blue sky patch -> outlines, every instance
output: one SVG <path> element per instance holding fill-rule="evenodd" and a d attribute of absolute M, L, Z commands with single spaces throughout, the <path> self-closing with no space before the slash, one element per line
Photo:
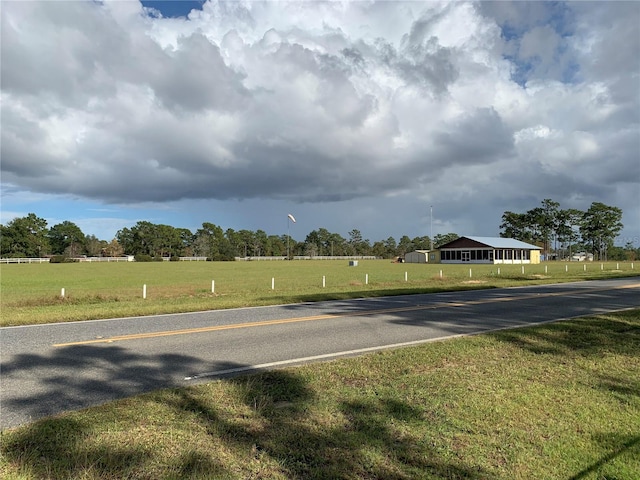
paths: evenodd
<path fill-rule="evenodd" d="M 205 0 L 176 0 L 172 1 L 154 0 L 142 0 L 141 2 L 143 6 L 154 9 L 160 12 L 164 18 L 169 18 L 186 17 L 193 9 L 202 10 L 202 6 L 205 2 Z"/>

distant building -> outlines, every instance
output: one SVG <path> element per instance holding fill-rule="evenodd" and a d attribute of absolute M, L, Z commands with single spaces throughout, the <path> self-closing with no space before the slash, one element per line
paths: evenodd
<path fill-rule="evenodd" d="M 593 261 L 594 257 L 592 253 L 583 252 L 579 252 L 573 255 L 572 254 L 571 260 L 574 261 Z"/>
<path fill-rule="evenodd" d="M 509 238 L 493 237 L 485 237 L 465 236 L 452 241 L 439 247 L 440 264 L 461 264 L 465 263 L 486 264 L 540 264 L 540 247 Z"/>
<path fill-rule="evenodd" d="M 428 258 L 429 250 L 416 250 L 411 252 L 406 253 L 404 257 L 404 263 L 428 263 Z"/>

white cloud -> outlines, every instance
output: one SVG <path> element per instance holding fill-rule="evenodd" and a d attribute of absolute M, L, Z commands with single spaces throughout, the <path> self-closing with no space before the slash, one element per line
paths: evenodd
<path fill-rule="evenodd" d="M 592 200 L 614 204 L 638 218 L 637 203 L 621 194 L 638 185 L 640 39 L 637 34 L 640 6 L 631 2 L 593 2 L 558 4 L 539 2 L 209 2 L 186 18 L 157 18 L 136 2 L 34 2 L 2 3 L 2 181 L 28 191 L 75 196 L 100 203 L 177 202 L 183 199 L 248 200 L 302 202 L 370 202 L 372 209 L 389 199 L 452 199 L 447 212 L 469 228 L 481 228 L 481 218 L 500 218 L 507 197 L 513 210 L 533 208 L 543 198 L 569 202 L 581 197 L 585 210 Z"/>

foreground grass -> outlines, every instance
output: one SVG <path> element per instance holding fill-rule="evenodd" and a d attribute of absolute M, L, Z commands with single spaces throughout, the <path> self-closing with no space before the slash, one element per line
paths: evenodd
<path fill-rule="evenodd" d="M 0 477 L 7 479 L 180 479 L 184 478 L 355 479 L 636 479 L 640 467 L 640 309 L 451 340 L 331 362 L 243 376 L 187 388 L 160 391 L 53 418 L 1 433 Z"/>
<path fill-rule="evenodd" d="M 125 317 L 263 305 L 285 304 L 301 302 L 468 289 L 505 287 L 639 275 L 640 266 L 621 262 L 597 263 L 573 263 L 551 262 L 540 265 L 521 266 L 392 264 L 387 260 L 363 261 L 356 267 L 349 267 L 345 260 L 332 261 L 184 262 L 137 263 L 23 264 L 0 265 L 0 326 L 21 325 L 104 318 Z M 147 285 L 147 299 L 142 299 L 143 285 Z M 64 298 L 60 295 L 64 287 Z"/>

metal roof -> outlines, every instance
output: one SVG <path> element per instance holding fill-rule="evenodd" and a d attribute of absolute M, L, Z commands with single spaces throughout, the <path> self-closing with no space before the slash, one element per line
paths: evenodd
<path fill-rule="evenodd" d="M 495 237 L 485 237 L 467 236 L 463 237 L 486 245 L 493 248 L 506 249 L 532 249 L 541 250 L 541 247 L 533 245 L 517 240 L 509 238 Z"/>

